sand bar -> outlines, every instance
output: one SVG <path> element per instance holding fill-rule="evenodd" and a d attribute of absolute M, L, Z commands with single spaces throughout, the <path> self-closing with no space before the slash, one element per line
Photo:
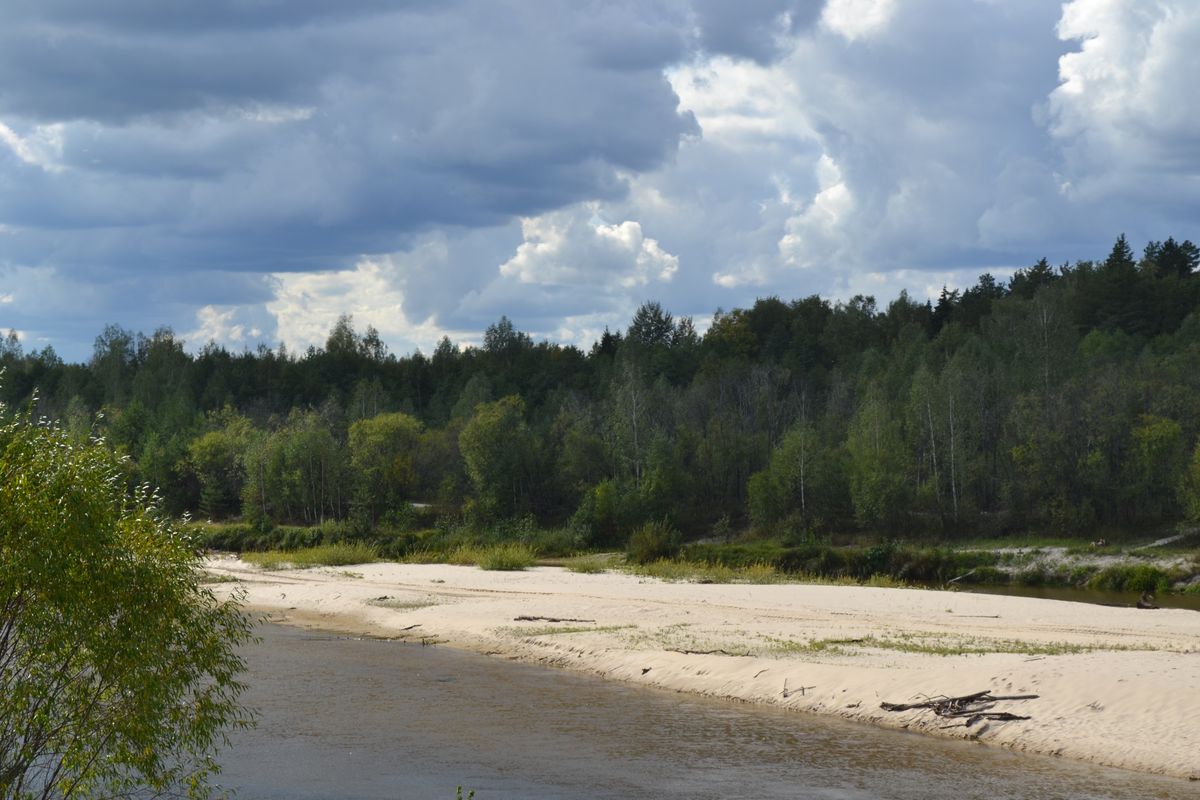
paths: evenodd
<path fill-rule="evenodd" d="M 465 648 L 492 655 L 562 667 L 630 683 L 778 706 L 1129 769 L 1200 780 L 1200 613 L 1186 610 L 1143 610 L 1047 600 L 951 592 L 840 586 L 670 583 L 621 573 L 579 574 L 548 566 L 521 572 L 486 572 L 473 567 L 390 564 L 265 572 L 229 556 L 209 559 L 209 572 L 235 580 L 212 585 L 219 594 L 244 590 L 246 606 L 275 622 L 368 635 L 405 638 Z M 927 709 L 888 713 L 879 703 L 910 703 L 941 695 L 963 695 L 985 690 L 1003 696 L 1037 694 L 1037 699 L 1002 701 L 993 708 L 1031 719 L 999 721 L 940 718 Z"/>

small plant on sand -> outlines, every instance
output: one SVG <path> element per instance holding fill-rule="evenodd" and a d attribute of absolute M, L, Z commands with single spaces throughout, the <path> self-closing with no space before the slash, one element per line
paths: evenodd
<path fill-rule="evenodd" d="M 387 596 L 368 599 L 367 604 L 372 606 L 402 611 L 419 609 L 434 606 L 439 604 L 437 600 L 431 599 L 404 599 Z"/>
<path fill-rule="evenodd" d="M 582 574 L 596 574 L 605 572 L 607 568 L 607 563 L 603 558 L 596 556 L 582 556 L 566 561 L 563 566 L 569 571 Z"/>

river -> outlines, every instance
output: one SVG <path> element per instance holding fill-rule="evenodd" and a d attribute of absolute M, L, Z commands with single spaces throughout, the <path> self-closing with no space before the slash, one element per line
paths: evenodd
<path fill-rule="evenodd" d="M 780 798 L 966 800 L 970 798 L 1196 798 L 1200 787 L 1186 782 L 881 729 L 844 721 L 632 687 L 566 672 L 438 647 L 318 634 L 277 626 L 262 627 L 262 641 L 245 649 L 249 665 L 247 701 L 261 713 L 257 728 L 233 735 L 233 748 L 223 754 L 221 783 L 243 800 L 329 798 L 453 800 L 457 784 L 476 791 L 476 800 L 559 798 Z"/>

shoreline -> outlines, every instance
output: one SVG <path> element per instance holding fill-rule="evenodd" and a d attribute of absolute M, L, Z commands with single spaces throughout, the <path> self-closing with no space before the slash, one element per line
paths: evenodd
<path fill-rule="evenodd" d="M 577 574 L 552 566 L 517 572 L 486 572 L 474 567 L 380 563 L 338 568 L 264 571 L 228 556 L 208 559 L 206 570 L 224 581 L 210 586 L 222 598 L 243 590 L 245 607 L 275 623 L 442 644 L 510 659 L 555 666 L 632 684 L 775 706 L 1150 773 L 1200 780 L 1200 612 L 1111 608 L 1071 602 L 957 592 L 797 584 L 676 584 L 622 573 Z M 939 717 L 929 710 L 883 711 L 881 703 L 911 703 L 942 695 L 957 696 L 985 691 L 1005 696 L 1038 694 L 1038 698 L 999 702 L 991 711 L 1031 717 L 1027 720 L 997 721 Z"/>

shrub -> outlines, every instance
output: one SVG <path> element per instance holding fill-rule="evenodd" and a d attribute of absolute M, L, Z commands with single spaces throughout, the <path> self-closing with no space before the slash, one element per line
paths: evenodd
<path fill-rule="evenodd" d="M 478 551 L 477 562 L 479 567 L 485 570 L 508 571 L 520 571 L 532 566 L 536 563 L 536 554 L 526 544 L 512 542 L 485 548 Z"/>
<path fill-rule="evenodd" d="M 1170 576 L 1160 569 L 1146 565 L 1123 565 L 1105 568 L 1088 580 L 1087 587 L 1093 589 L 1133 592 L 1158 592 L 1167 590 L 1171 582 Z"/>
<path fill-rule="evenodd" d="M 21 419 L 6 422 L 0 405 L 0 666 L 0 795 L 6 797 L 211 796 L 212 751 L 225 739 L 227 728 L 249 724 L 238 700 L 243 688 L 236 677 L 245 665 L 236 648 L 251 638 L 250 625 L 235 603 L 219 601 L 203 583 L 193 540 L 176 529 L 147 488 L 127 496 L 120 460 L 98 442 L 81 442 L 59 429 Z"/>
<path fill-rule="evenodd" d="M 607 564 L 605 560 L 597 556 L 584 556 L 569 560 L 564 565 L 567 570 L 573 572 L 583 574 L 596 574 L 605 572 L 607 568 Z"/>
<path fill-rule="evenodd" d="M 627 550 L 627 554 L 630 561 L 637 564 L 647 564 L 654 561 L 673 558 L 680 551 L 681 541 L 680 534 L 665 520 L 645 523 L 634 531 L 630 538 Z"/>
<path fill-rule="evenodd" d="M 579 551 L 583 543 L 582 538 L 574 531 L 568 528 L 556 529 L 532 529 L 521 535 L 519 540 L 541 557 L 563 557 L 571 555 Z"/>

